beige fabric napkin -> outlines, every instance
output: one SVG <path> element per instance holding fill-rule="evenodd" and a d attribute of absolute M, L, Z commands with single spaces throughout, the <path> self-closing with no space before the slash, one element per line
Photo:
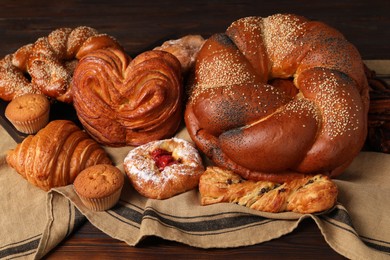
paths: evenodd
<path fill-rule="evenodd" d="M 274 214 L 254 211 L 234 204 L 219 204 L 200 207 L 198 190 L 193 190 L 166 200 L 153 200 L 142 197 L 126 182 L 120 201 L 113 209 L 102 212 L 93 212 L 84 207 L 74 191 L 72 185 L 55 189 L 46 193 L 32 186 L 5 163 L 5 152 L 17 144 L 0 127 L 0 188 L 0 213 L 0 258 L 41 258 L 82 224 L 87 219 L 95 226 L 112 237 L 126 242 L 130 246 L 134 246 L 145 237 L 152 235 L 202 248 L 221 248 L 251 245 L 275 239 L 293 231 L 303 219 L 310 218 L 315 221 L 328 244 L 341 255 L 353 259 L 385 259 L 390 257 L 390 205 L 387 200 L 390 196 L 390 155 L 362 151 L 348 169 L 336 182 L 340 190 L 339 203 L 334 209 L 322 215 L 286 213 Z M 116 165 L 123 171 L 122 163 L 130 147 L 108 148 L 107 152 L 113 157 Z M 187 140 L 188 136 L 184 128 L 177 136 Z"/>

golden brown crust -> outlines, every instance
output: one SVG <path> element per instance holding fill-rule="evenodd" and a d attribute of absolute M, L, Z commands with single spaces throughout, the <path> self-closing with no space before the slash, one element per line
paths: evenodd
<path fill-rule="evenodd" d="M 103 149 L 84 132 L 79 129 L 73 122 L 66 120 L 56 120 L 51 122 L 34 136 L 30 135 L 14 148 L 7 153 L 7 163 L 32 184 L 46 191 L 54 187 L 63 186 L 73 183 L 74 179 L 80 171 L 89 166 L 102 163 L 111 164 L 111 161 Z"/>
<path fill-rule="evenodd" d="M 33 94 L 30 93 L 14 98 L 7 106 L 5 110 L 5 115 L 8 120 L 12 123 L 17 130 L 23 133 L 30 134 L 36 133 L 41 129 L 46 126 L 49 121 L 50 103 L 45 95 L 39 94 Z"/>
<path fill-rule="evenodd" d="M 337 200 L 338 190 L 336 185 L 328 177 L 323 175 L 307 176 L 302 176 L 291 181 L 280 184 L 279 183 L 264 181 L 249 181 L 245 180 L 239 175 L 227 170 L 217 167 L 208 167 L 200 178 L 199 189 L 201 196 L 201 205 L 207 205 L 224 202 L 234 203 L 248 207 L 256 210 L 275 213 L 287 211 L 291 211 L 301 213 L 314 213 L 327 210 L 334 206 Z"/>
<path fill-rule="evenodd" d="M 12 100 L 15 96 L 19 96 L 28 93 L 42 93 L 51 98 L 68 103 L 72 102 L 71 87 L 71 82 L 74 69 L 78 59 L 89 52 L 101 48 L 122 48 L 115 39 L 107 35 L 99 34 L 95 29 L 84 26 L 80 26 L 73 29 L 69 28 L 60 28 L 53 31 L 46 37 L 41 37 L 34 43 L 23 46 L 14 53 L 6 56 L 0 63 L 0 98 L 7 101 Z"/>
<path fill-rule="evenodd" d="M 101 198 L 109 196 L 121 189 L 124 183 L 124 174 L 116 167 L 112 165 L 108 164 L 100 164 L 92 166 L 86 168 L 78 174 L 73 183 L 75 189 L 78 194 L 84 197 L 89 198 Z"/>
<path fill-rule="evenodd" d="M 11 101 L 15 97 L 21 96 L 28 93 L 41 93 L 41 91 L 34 87 L 31 83 L 25 76 L 22 70 L 12 64 L 12 60 L 13 56 L 12 54 L 5 56 L 0 62 L 0 98 L 6 101 Z"/>
<path fill-rule="evenodd" d="M 196 57 L 199 51 L 203 45 L 205 40 L 201 35 L 187 35 L 178 39 L 165 41 L 161 46 L 154 48 L 156 50 L 166 51 L 172 54 L 177 57 L 181 64 L 183 73 L 187 73 L 194 65 Z"/>
<path fill-rule="evenodd" d="M 167 52 L 154 50 L 145 52 L 139 55 L 133 60 L 121 50 L 107 48 L 90 53 L 81 59 L 75 71 L 73 82 L 74 105 L 80 120 L 86 130 L 99 142 L 111 146 L 140 145 L 155 140 L 171 137 L 179 127 L 182 116 L 182 102 L 183 94 L 180 62 L 171 54 Z"/>
<path fill-rule="evenodd" d="M 341 173 L 362 148 L 367 133 L 368 87 L 362 61 L 358 52 L 339 32 L 320 22 L 313 22 L 299 16 L 278 14 L 266 18 L 256 17 L 249 17 L 233 22 L 224 34 L 213 35 L 204 44 L 198 55 L 190 98 L 185 111 L 185 121 L 189 134 L 196 144 L 216 165 L 226 167 L 238 173 L 247 179 L 281 182 L 293 179 L 302 174 L 321 174 L 335 176 Z"/>
<path fill-rule="evenodd" d="M 199 179 L 204 170 L 200 156 L 194 146 L 190 143 L 184 140 L 175 138 L 160 140 L 147 143 L 130 151 L 124 160 L 124 169 L 134 188 L 141 194 L 149 198 L 158 199 L 166 199 L 194 188 L 198 185 Z M 158 164 L 153 158 L 152 153 L 157 149 L 161 149 L 170 153 L 173 159 L 176 163 L 169 165 L 162 169 L 159 169 Z"/>
<path fill-rule="evenodd" d="M 26 94 L 10 102 L 7 106 L 5 112 L 5 116 L 9 119 L 20 121 L 30 120 L 35 118 L 40 117 L 47 112 L 50 108 L 50 104 L 48 100 L 44 95 L 36 94 Z"/>
<path fill-rule="evenodd" d="M 74 181 L 74 189 L 80 199 L 87 208 L 96 211 L 100 211 L 107 210 L 113 207 L 119 200 L 124 182 L 124 174 L 115 166 L 108 164 L 98 164 L 86 168 L 79 173 Z"/>

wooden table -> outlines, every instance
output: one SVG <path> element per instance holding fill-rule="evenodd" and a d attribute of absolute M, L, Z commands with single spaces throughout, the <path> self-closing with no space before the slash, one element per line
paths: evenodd
<path fill-rule="evenodd" d="M 389 1 L 368 0 L 350 0 L 342 1 L 328 0 L 318 4 L 313 1 L 219 1 L 212 0 L 189 3 L 174 0 L 158 1 L 126 1 L 121 0 L 101 1 L 46 1 L 42 0 L 28 1 L 2 0 L 0 4 L 0 57 L 12 52 L 22 45 L 33 42 L 40 36 L 44 36 L 58 27 L 74 27 L 80 25 L 90 26 L 115 37 L 132 56 L 149 49 L 167 39 L 179 37 L 188 34 L 202 34 L 205 38 L 216 32 L 223 32 L 230 23 L 239 18 L 252 15 L 267 16 L 276 13 L 296 13 L 312 19 L 323 21 L 340 30 L 360 51 L 363 59 L 390 59 L 390 19 L 388 15 L 390 8 Z M 79 229 L 54 249 L 47 257 L 52 259 L 65 258 L 144 258 L 151 259 L 165 257 L 174 258 L 248 258 L 299 258 L 334 259 L 343 258 L 328 246 L 313 220 L 304 220 L 294 232 L 280 238 L 258 245 L 229 249 L 200 249 L 150 236 L 135 247 L 131 247 L 122 242 L 109 237 L 87 222 Z"/>

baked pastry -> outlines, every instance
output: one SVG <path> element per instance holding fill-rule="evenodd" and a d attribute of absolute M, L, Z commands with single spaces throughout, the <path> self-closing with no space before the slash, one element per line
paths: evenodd
<path fill-rule="evenodd" d="M 335 183 L 331 181 L 329 177 L 323 175 L 303 176 L 281 184 L 267 181 L 255 181 L 245 180 L 239 175 L 231 171 L 218 167 L 207 167 L 206 171 L 201 175 L 199 183 L 199 189 L 201 197 L 201 205 L 207 205 L 225 202 L 234 203 L 248 207 L 255 210 L 275 213 L 289 211 L 300 213 L 313 213 L 325 211 L 333 207 L 337 201 L 338 189 Z"/>
<path fill-rule="evenodd" d="M 364 143 L 367 130 L 367 116 L 369 101 L 367 80 L 361 58 L 355 47 L 350 43 L 336 30 L 322 23 L 290 14 L 277 14 L 266 18 L 249 17 L 233 22 L 225 33 L 214 35 L 207 40 L 198 54 L 196 63 L 191 96 L 185 111 L 185 121 L 189 134 L 199 149 L 205 153 L 216 165 L 225 167 L 239 174 L 246 179 L 284 182 L 308 174 L 322 174 L 334 177 L 342 173 L 360 151 Z"/>
<path fill-rule="evenodd" d="M 120 50 L 107 48 L 96 51 L 86 55 L 80 60 L 74 74 L 73 85 L 74 106 L 80 121 L 92 137 L 100 143 L 110 146 L 140 145 L 155 140 L 171 137 L 179 127 L 183 113 L 182 108 L 182 102 L 183 90 L 180 64 L 176 57 L 167 52 L 154 50 L 142 53 L 132 60 L 126 53 Z"/>
<path fill-rule="evenodd" d="M 124 174 L 115 166 L 108 164 L 100 164 L 92 166 L 85 169 L 78 174 L 73 183 L 74 189 L 85 206 L 90 209 L 96 211 L 103 211 L 112 208 L 118 201 L 120 197 L 122 188 L 124 184 Z"/>
<path fill-rule="evenodd" d="M 83 131 L 71 121 L 65 120 L 53 120 L 46 127 L 42 129 L 35 135 L 30 135 L 26 138 L 12 150 L 8 151 L 6 159 L 9 166 L 13 168 L 29 182 L 43 190 L 47 191 L 54 187 L 64 186 L 73 183 L 75 178 L 83 169 L 96 164 L 111 164 L 111 160 L 103 149 Z"/>
<path fill-rule="evenodd" d="M 46 96 L 39 94 L 25 94 L 25 95 L 17 97 L 10 102 L 6 107 L 5 112 L 5 116 L 13 125 L 18 131 L 27 134 L 32 134 L 37 132 L 48 124 L 49 120 L 50 108 L 50 103 Z"/>
<path fill-rule="evenodd" d="M 42 93 L 51 98 L 68 103 L 72 102 L 71 87 L 71 83 L 73 72 L 78 60 L 87 53 L 97 49 L 109 47 L 116 48 L 122 48 L 115 39 L 107 35 L 98 33 L 95 29 L 84 26 L 80 26 L 73 29 L 69 28 L 60 28 L 53 31 L 46 37 L 39 38 L 35 43 L 24 45 L 14 53 L 5 56 L 0 62 L 0 98 L 4 100 L 9 101 L 18 96 L 28 93 Z"/>
<path fill-rule="evenodd" d="M 134 188 L 143 196 L 154 199 L 166 199 L 176 195 L 195 188 L 198 184 L 200 176 L 204 170 L 201 158 L 197 150 L 191 143 L 178 138 L 169 139 L 154 141 L 137 147 L 129 152 L 124 161 L 124 169 Z"/>
<path fill-rule="evenodd" d="M 179 62 L 180 61 L 183 73 L 186 74 L 194 65 L 196 57 L 203 44 L 206 40 L 200 35 L 187 35 L 178 39 L 170 40 L 166 41 L 160 46 L 153 48 L 156 50 L 160 50 L 169 52 L 178 58 Z"/>

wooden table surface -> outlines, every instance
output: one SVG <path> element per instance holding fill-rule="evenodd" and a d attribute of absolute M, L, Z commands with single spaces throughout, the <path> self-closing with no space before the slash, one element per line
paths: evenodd
<path fill-rule="evenodd" d="M 325 22 L 341 31 L 359 50 L 364 59 L 390 59 L 390 19 L 388 15 L 390 10 L 390 1 L 364 0 L 329 0 L 318 3 L 309 0 L 295 1 L 218 1 L 214 0 L 186 2 L 173 0 L 157 1 L 126 1 L 120 0 L 100 1 L 47 1 L 41 0 L 27 1 L 1 0 L 0 5 L 0 57 L 13 52 L 22 45 L 33 42 L 40 36 L 44 36 L 58 27 L 74 27 L 80 25 L 90 26 L 115 37 L 132 56 L 156 46 L 164 40 L 190 34 L 202 34 L 205 38 L 216 32 L 223 32 L 230 23 L 239 18 L 252 15 L 267 16 L 276 13 L 294 13 Z M 313 220 L 304 220 L 294 232 L 277 239 L 257 245 L 239 248 L 225 249 L 199 249 L 154 237 L 147 238 L 134 248 L 104 234 L 86 221 L 84 225 L 55 248 L 47 257 L 55 259 L 64 258 L 133 258 L 152 259 L 164 257 L 212 259 L 249 258 L 301 258 L 334 259 L 343 258 L 328 246 Z"/>

